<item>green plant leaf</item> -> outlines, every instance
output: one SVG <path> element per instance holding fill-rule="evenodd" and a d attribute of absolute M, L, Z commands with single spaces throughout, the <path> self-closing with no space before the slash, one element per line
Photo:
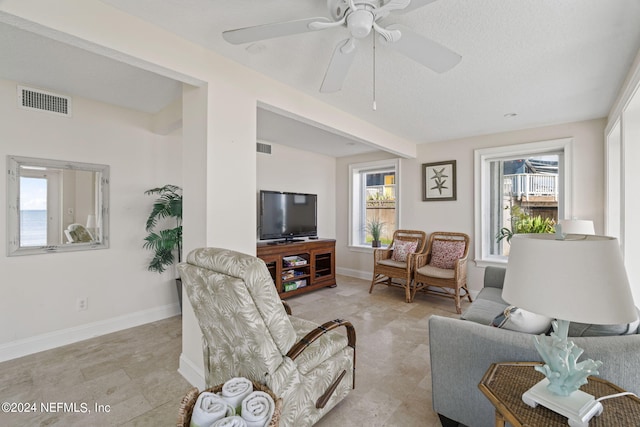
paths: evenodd
<path fill-rule="evenodd" d="M 177 252 L 179 262 L 181 261 L 182 239 L 182 189 L 174 185 L 164 185 L 166 186 L 151 189 L 144 192 L 147 195 L 160 195 L 154 202 L 152 210 L 146 222 L 146 229 L 149 233 L 144 239 L 143 247 L 154 252 L 154 255 L 147 268 L 151 271 L 163 272 L 168 267 L 172 265 L 175 261 L 174 253 Z M 177 227 L 161 230 L 154 230 L 158 223 L 162 218 L 173 218 Z"/>

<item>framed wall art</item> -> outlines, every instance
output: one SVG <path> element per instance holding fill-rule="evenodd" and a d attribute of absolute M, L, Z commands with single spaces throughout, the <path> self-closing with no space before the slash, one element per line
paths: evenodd
<path fill-rule="evenodd" d="M 447 201 L 456 200 L 456 160 L 445 161 L 432 163 L 426 163 L 422 165 L 423 169 L 422 178 L 423 176 L 423 201 Z"/>

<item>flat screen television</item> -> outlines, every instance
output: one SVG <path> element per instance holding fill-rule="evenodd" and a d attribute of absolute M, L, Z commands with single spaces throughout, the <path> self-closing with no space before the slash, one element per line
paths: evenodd
<path fill-rule="evenodd" d="M 317 195 L 313 194 L 298 193 L 261 190 L 259 205 L 259 236 L 260 240 L 283 239 L 291 242 L 296 237 L 317 236 Z"/>

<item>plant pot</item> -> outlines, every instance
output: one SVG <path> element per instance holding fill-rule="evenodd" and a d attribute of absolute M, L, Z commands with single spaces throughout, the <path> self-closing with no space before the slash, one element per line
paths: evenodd
<path fill-rule="evenodd" d="M 373 240 L 372 243 L 372 247 L 377 248 L 377 247 L 381 247 L 381 243 L 380 240 Z"/>
<path fill-rule="evenodd" d="M 176 285 L 176 287 L 178 295 L 179 303 L 180 313 L 182 313 L 182 282 L 181 278 L 177 278 L 175 279 Z"/>

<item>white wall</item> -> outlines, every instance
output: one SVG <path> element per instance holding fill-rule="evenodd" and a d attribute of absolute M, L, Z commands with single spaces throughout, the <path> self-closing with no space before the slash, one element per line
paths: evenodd
<path fill-rule="evenodd" d="M 256 204 L 256 109 L 259 102 L 286 111 L 291 111 L 303 118 L 388 149 L 405 156 L 415 156 L 415 142 L 401 138 L 272 79 L 265 77 L 155 26 L 113 8 L 97 0 L 59 0 L 55 2 L 43 2 L 39 0 L 5 0 L 0 3 L 0 20 L 43 35 L 197 86 L 184 97 L 183 109 L 194 115 L 193 120 L 185 120 L 183 131 L 183 180 L 185 191 L 185 247 L 186 251 L 198 246 L 222 246 L 250 253 L 255 252 Z M 198 338 L 199 328 L 192 314 L 186 309 L 183 318 L 183 348 L 180 371 L 196 385 L 202 386 L 202 355 Z"/>
<path fill-rule="evenodd" d="M 606 197 L 607 202 L 608 226 L 619 236 L 632 293 L 636 306 L 640 306 L 640 267 L 637 260 L 640 255 L 640 227 L 637 220 L 640 203 L 636 193 L 638 183 L 640 179 L 638 164 L 640 157 L 640 92 L 640 49 L 630 68 L 624 83 L 610 112 L 606 129 L 606 134 L 608 138 L 608 161 L 606 167 L 606 176 L 608 185 Z"/>
<path fill-rule="evenodd" d="M 152 205 L 152 198 L 143 194 L 146 189 L 169 183 L 181 184 L 181 136 L 178 131 L 168 136 L 158 136 L 148 130 L 152 116 L 80 98 L 73 98 L 73 116 L 69 118 L 17 108 L 16 82 L 0 80 L 0 116 L 4 118 L 0 131 L 0 158 L 14 155 L 110 165 L 110 249 L 0 258 L 0 269 L 4 274 L 0 301 L 0 360 L 16 357 L 22 354 L 172 315 L 178 312 L 176 291 L 171 272 L 162 275 L 145 271 L 150 252 L 142 249 L 145 222 Z M 0 197 L 0 223 L 6 223 L 6 197 Z M 88 297 L 88 310 L 76 311 L 77 297 Z M 0 227 L 0 241 L 6 242 L 6 227 Z M 6 162 L 2 161 L 2 171 L 6 177 Z M 0 187 L 6 193 L 6 183 Z"/>
<path fill-rule="evenodd" d="M 594 220 L 597 233 L 603 231 L 604 179 L 603 134 L 605 119 L 537 128 L 419 145 L 417 159 L 402 160 L 400 182 L 402 199 L 400 224 L 402 228 L 423 230 L 429 233 L 436 231 L 457 231 L 467 233 L 474 239 L 474 149 L 570 137 L 574 137 L 574 192 L 572 216 Z M 348 163 L 373 160 L 370 156 L 339 159 L 337 172 L 339 192 L 337 201 L 339 248 L 338 267 L 340 271 L 354 275 L 370 278 L 372 270 L 372 256 L 370 252 L 351 251 L 346 246 L 348 207 Z M 457 160 L 457 201 L 422 202 L 421 164 L 447 160 Z M 482 288 L 483 269 L 475 267 L 473 246 L 469 255 L 469 286 L 472 292 Z"/>
<path fill-rule="evenodd" d="M 640 181 L 640 168 L 638 168 L 638 159 L 640 159 L 640 92 L 637 92 L 623 113 L 623 124 L 622 131 L 624 164 L 623 168 L 624 196 L 624 226 L 623 250 L 626 268 L 632 291 L 636 305 L 640 305 L 640 265 L 637 261 L 640 257 L 640 224 L 637 219 L 640 211 L 640 197 L 636 194 L 637 186 Z"/>
<path fill-rule="evenodd" d="M 318 236 L 322 238 L 336 238 L 336 211 L 335 207 L 336 191 L 336 159 L 334 158 L 273 143 L 268 143 L 272 149 L 271 154 L 257 153 L 257 190 L 288 191 L 314 194 L 318 194 Z"/>

